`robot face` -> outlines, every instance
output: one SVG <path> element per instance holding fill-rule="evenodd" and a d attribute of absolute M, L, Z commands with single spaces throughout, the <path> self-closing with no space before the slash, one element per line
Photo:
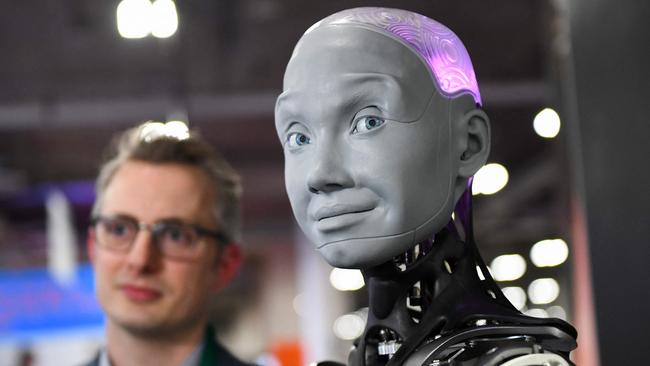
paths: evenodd
<path fill-rule="evenodd" d="M 448 222 L 454 205 L 454 165 L 451 152 L 450 102 L 437 92 L 431 75 L 420 59 L 403 44 L 381 33 L 358 26 L 326 26 L 307 33 L 296 48 L 285 73 L 284 90 L 278 99 L 276 107 L 276 127 L 285 153 L 285 184 L 294 214 L 302 230 L 332 266 L 350 268 L 364 268 L 384 262 L 401 253 L 437 231 Z"/>

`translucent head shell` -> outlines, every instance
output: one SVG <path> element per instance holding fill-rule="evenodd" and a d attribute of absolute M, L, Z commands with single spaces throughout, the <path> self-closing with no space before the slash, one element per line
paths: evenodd
<path fill-rule="evenodd" d="M 386 34 L 401 41 L 410 48 L 424 61 L 433 75 L 440 92 L 447 97 L 452 97 L 465 93 L 471 94 L 477 104 L 482 104 L 475 73 L 468 52 L 459 38 L 448 28 L 440 23 L 422 15 L 409 11 L 387 8 L 364 7 L 345 10 L 334 14 L 318 22 L 308 29 L 305 34 L 320 27 L 332 25 L 357 25 L 369 28 Z"/>

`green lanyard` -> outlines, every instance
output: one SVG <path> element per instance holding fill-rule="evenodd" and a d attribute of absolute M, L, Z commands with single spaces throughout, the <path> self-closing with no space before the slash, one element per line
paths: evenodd
<path fill-rule="evenodd" d="M 215 336 L 214 329 L 209 325 L 206 330 L 202 352 L 199 364 L 199 366 L 215 366 L 217 358 L 217 349 L 215 341 Z"/>

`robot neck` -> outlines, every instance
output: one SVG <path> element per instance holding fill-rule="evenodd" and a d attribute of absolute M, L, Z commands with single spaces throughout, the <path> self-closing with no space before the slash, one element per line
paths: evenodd
<path fill-rule="evenodd" d="M 434 239 L 419 244 L 409 251 L 389 262 L 364 270 L 364 275 L 369 294 L 369 307 L 367 324 L 363 335 L 357 340 L 356 347 L 350 354 L 349 365 L 402 365 L 415 350 L 423 344 L 458 331 L 479 325 L 507 323 L 511 321 L 518 324 L 529 322 L 542 324 L 545 320 L 538 321 L 525 317 L 510 304 L 489 274 L 471 238 L 469 242 L 462 242 L 457 233 L 446 228 L 435 235 Z"/>

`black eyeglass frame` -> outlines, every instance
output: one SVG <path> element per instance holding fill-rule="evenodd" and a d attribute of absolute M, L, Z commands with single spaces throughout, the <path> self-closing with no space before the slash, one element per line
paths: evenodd
<path fill-rule="evenodd" d="M 169 219 L 149 224 L 144 223 L 131 216 L 123 215 L 108 216 L 100 215 L 96 215 L 91 218 L 90 222 L 90 226 L 96 230 L 97 224 L 103 221 L 110 220 L 117 220 L 119 219 L 127 221 L 133 224 L 138 230 L 138 232 L 142 230 L 149 230 L 156 239 L 156 235 L 165 225 L 174 224 L 190 228 L 196 232 L 198 237 L 210 237 L 216 240 L 220 245 L 228 245 L 231 241 L 226 234 L 221 231 L 218 231 L 205 228 L 195 224 L 189 223 L 179 219 Z M 133 242 L 130 242 L 127 248 L 130 248 Z M 133 241 L 136 240 L 134 236 Z"/>

